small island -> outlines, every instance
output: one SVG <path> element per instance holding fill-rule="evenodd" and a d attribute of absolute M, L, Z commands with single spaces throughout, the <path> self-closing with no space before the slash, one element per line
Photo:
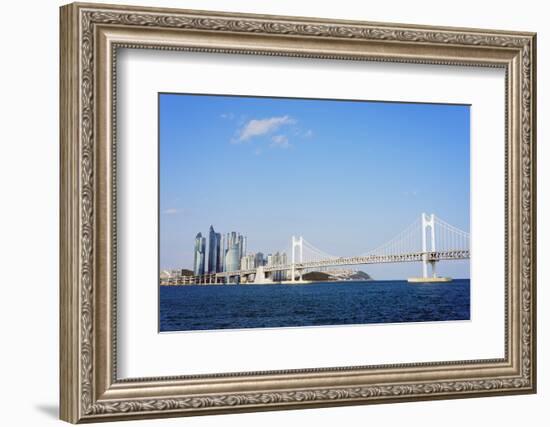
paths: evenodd
<path fill-rule="evenodd" d="M 330 271 L 323 272 L 319 271 L 315 271 L 306 273 L 301 277 L 305 281 L 311 282 L 336 281 L 366 281 L 373 280 L 371 276 L 363 271 L 337 270 Z"/>

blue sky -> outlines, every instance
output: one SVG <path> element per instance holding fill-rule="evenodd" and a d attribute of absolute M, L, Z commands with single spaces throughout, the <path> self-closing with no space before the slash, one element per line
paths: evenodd
<path fill-rule="evenodd" d="M 325 252 L 340 256 L 361 254 L 387 241 L 419 217 L 422 212 L 433 213 L 458 228 L 469 231 L 470 199 L 470 107 L 458 105 L 370 102 L 169 94 L 160 94 L 160 269 L 192 267 L 194 236 L 200 231 L 205 234 L 212 223 L 217 232 L 239 231 L 248 237 L 248 250 L 269 253 L 289 247 L 291 235 L 300 235 Z M 361 267 L 377 279 L 396 279 L 420 274 L 419 263 Z M 439 263 L 438 273 L 469 278 L 469 262 Z"/>

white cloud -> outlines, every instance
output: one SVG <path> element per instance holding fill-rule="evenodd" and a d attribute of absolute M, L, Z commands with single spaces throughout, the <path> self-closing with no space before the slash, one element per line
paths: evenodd
<path fill-rule="evenodd" d="M 284 135 L 276 135 L 272 137 L 272 143 L 269 145 L 272 147 L 281 148 L 285 149 L 290 147 L 291 145 L 289 142 L 288 137 Z"/>
<path fill-rule="evenodd" d="M 283 116 L 261 119 L 254 119 L 247 122 L 238 133 L 237 140 L 238 142 L 246 141 L 254 137 L 264 135 L 275 131 L 282 126 L 295 123 L 295 120 L 287 115 Z"/>
<path fill-rule="evenodd" d="M 313 135 L 313 131 L 310 129 L 308 129 L 304 134 L 303 136 L 306 138 L 312 137 Z"/>
<path fill-rule="evenodd" d="M 181 210 L 183 209 L 171 208 L 167 208 L 161 213 L 169 215 L 177 214 L 183 211 Z"/>
<path fill-rule="evenodd" d="M 236 116 L 232 113 L 223 113 L 219 116 L 223 119 L 226 119 L 231 120 Z"/>

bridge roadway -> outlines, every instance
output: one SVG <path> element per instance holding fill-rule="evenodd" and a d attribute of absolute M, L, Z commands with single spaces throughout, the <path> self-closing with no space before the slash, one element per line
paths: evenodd
<path fill-rule="evenodd" d="M 295 270 L 305 270 L 313 268 L 319 268 L 339 266 L 355 265 L 389 263 L 414 262 L 418 262 L 423 261 L 425 255 L 427 261 L 457 260 L 470 258 L 470 250 L 450 250 L 452 251 L 420 252 L 409 253 L 394 255 L 373 255 L 333 258 L 317 261 L 312 261 L 293 264 Z M 233 271 L 229 272 L 218 272 L 215 276 L 222 277 L 253 274 L 258 270 L 254 269 Z M 292 270 L 292 264 L 283 265 L 263 266 L 264 272 L 270 272 Z"/>
<path fill-rule="evenodd" d="M 332 258 L 323 260 L 304 262 L 292 264 L 268 266 L 263 266 L 263 273 L 269 273 L 292 270 L 296 272 L 317 268 L 357 265 L 391 263 L 433 261 L 455 260 L 470 259 L 470 250 L 449 250 L 451 251 L 418 252 L 390 255 L 373 255 L 346 257 Z M 238 276 L 242 277 L 252 275 L 258 273 L 258 268 L 241 270 L 226 272 L 210 273 L 200 276 L 187 276 L 165 280 L 166 284 L 219 283 L 220 279 L 227 279 Z"/>

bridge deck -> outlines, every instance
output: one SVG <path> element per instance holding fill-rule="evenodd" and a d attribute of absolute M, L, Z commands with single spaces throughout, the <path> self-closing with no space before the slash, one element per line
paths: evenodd
<path fill-rule="evenodd" d="M 341 266 L 371 264 L 412 262 L 419 262 L 424 260 L 431 261 L 470 259 L 470 254 L 469 250 L 457 250 L 455 251 L 429 252 L 420 252 L 390 255 L 373 255 L 335 258 L 325 260 L 299 263 L 282 265 L 272 266 L 263 266 L 264 272 L 286 271 L 291 269 L 300 270 L 315 268 L 319 268 Z M 247 270 L 241 270 L 229 272 L 224 272 L 214 273 L 219 277 L 226 277 L 230 276 L 254 274 L 257 269 L 251 269 Z"/>

